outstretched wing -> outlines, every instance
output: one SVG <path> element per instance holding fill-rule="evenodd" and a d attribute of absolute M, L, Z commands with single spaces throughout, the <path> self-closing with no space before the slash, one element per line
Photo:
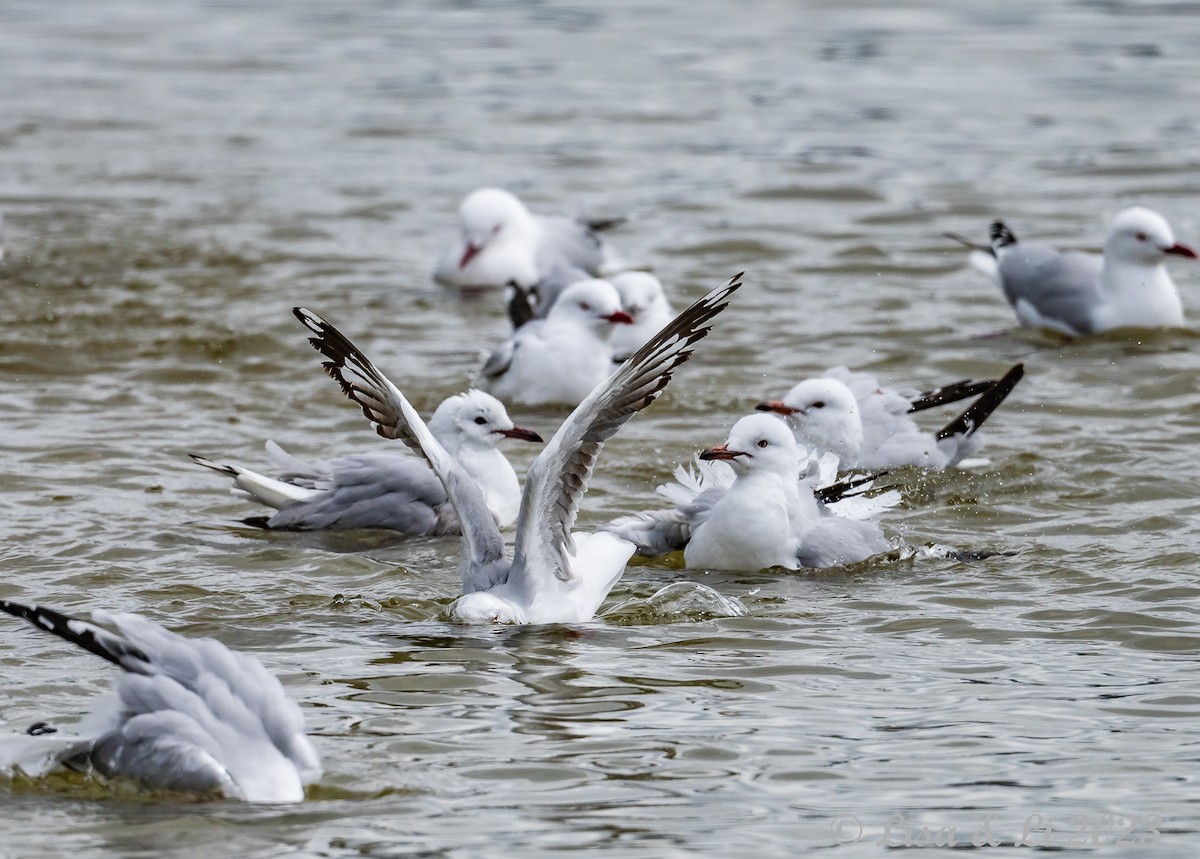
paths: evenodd
<path fill-rule="evenodd" d="M 293 313 L 316 336 L 309 338 L 310 344 L 327 359 L 323 364 L 325 370 L 341 387 L 343 392 L 360 407 L 379 435 L 391 439 L 399 439 L 425 457 L 442 483 L 460 521 L 467 556 L 464 560 L 464 571 L 493 566 L 504 558 L 504 540 L 487 505 L 485 496 L 473 479 L 434 437 L 420 416 L 394 384 L 342 333 L 315 313 L 303 308 L 294 308 Z"/>
<path fill-rule="evenodd" d="M 572 412 L 532 465 L 526 478 L 518 522 L 512 575 L 542 574 L 550 569 L 563 582 L 573 577 L 568 553 L 573 549 L 570 533 L 576 519 L 578 500 L 584 494 L 602 444 L 613 435 L 637 412 L 652 404 L 670 380 L 674 369 L 689 358 L 693 345 L 708 334 L 707 324 L 727 306 L 729 298 L 742 284 L 740 273 L 723 286 L 709 293 L 677 316 L 602 383 Z"/>

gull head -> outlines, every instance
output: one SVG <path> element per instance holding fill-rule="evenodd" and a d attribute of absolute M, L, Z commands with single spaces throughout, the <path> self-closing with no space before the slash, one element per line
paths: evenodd
<path fill-rule="evenodd" d="M 620 296 L 611 283 L 602 279 L 589 279 L 574 282 L 561 293 L 548 314 L 547 321 L 571 321 L 580 322 L 598 332 L 601 337 L 611 337 L 613 324 L 633 324 L 633 318 L 622 309 Z"/>
<path fill-rule="evenodd" d="M 794 433 L 814 448 L 835 453 L 841 458 L 854 458 L 859 453 L 863 438 L 862 419 L 856 399 L 848 387 L 838 380 L 827 378 L 815 378 L 802 381 L 791 389 L 783 399 L 757 404 L 756 409 L 781 415 Z"/>
<path fill-rule="evenodd" d="M 631 271 L 618 274 L 609 279 L 619 296 L 622 310 L 636 321 L 642 313 L 655 311 L 661 308 L 667 308 L 667 302 L 661 282 L 654 276 L 646 272 Z"/>
<path fill-rule="evenodd" d="M 494 448 L 501 439 L 508 438 L 537 442 L 544 441 L 535 431 L 516 426 L 509 417 L 503 404 L 493 396 L 479 390 L 471 389 L 464 393 L 450 397 L 441 403 L 429 421 L 430 430 L 451 453 L 466 447 L 486 449 Z"/>
<path fill-rule="evenodd" d="M 519 239 L 536 235 L 536 223 L 524 204 L 513 194 L 499 188 L 482 188 L 472 192 L 460 203 L 459 214 L 465 245 L 458 267 L 463 269 L 482 251 L 490 245 L 503 239 Z"/>
<path fill-rule="evenodd" d="M 727 460 L 738 475 L 759 474 L 775 474 L 798 478 L 800 451 L 791 432 L 783 422 L 765 414 L 752 414 L 742 418 L 733 426 L 725 443 L 705 450 L 698 456 L 702 460 Z"/>
<path fill-rule="evenodd" d="M 1168 254 L 1194 259 L 1198 256 L 1190 247 L 1178 243 L 1168 222 L 1158 213 L 1143 207 L 1131 207 L 1120 212 L 1114 219 L 1104 246 L 1105 256 L 1121 262 L 1155 266 L 1161 263 Z"/>

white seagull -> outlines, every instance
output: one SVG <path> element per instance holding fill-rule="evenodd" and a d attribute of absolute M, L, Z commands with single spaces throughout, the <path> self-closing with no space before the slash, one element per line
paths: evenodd
<path fill-rule="evenodd" d="M 107 700 L 84 721 L 85 734 L 66 737 L 43 725 L 0 739 L 0 762 L 32 776 L 41 776 L 59 764 L 90 767 L 104 775 L 131 777 L 149 788 L 212 794 L 254 802 L 298 802 L 304 799 L 304 786 L 318 781 L 322 772 L 317 754 L 304 732 L 304 716 L 277 679 L 256 658 L 232 651 L 214 639 L 187 639 L 135 614 L 92 612 L 96 621 L 117 627 L 119 634 L 45 608 L 0 600 L 0 609 L 105 659 L 124 670 L 116 685 L 116 700 Z"/>
<path fill-rule="evenodd" d="M 612 372 L 614 327 L 632 324 L 632 318 L 621 309 L 620 297 L 610 282 L 599 279 L 577 281 L 563 291 L 545 319 L 531 321 L 517 329 L 509 340 L 496 349 L 481 368 L 475 383 L 505 402 L 532 405 L 553 404 L 575 406 Z"/>
<path fill-rule="evenodd" d="M 754 414 L 741 418 L 730 431 L 727 442 L 703 451 L 701 461 L 728 461 L 736 475 L 731 485 L 709 487 L 673 509 L 640 513 L 615 520 L 608 527 L 615 534 L 636 544 L 641 554 L 653 556 L 682 548 L 687 569 L 754 571 L 776 566 L 791 569 L 827 567 L 859 562 L 893 547 L 875 524 L 835 515 L 823 505 L 801 474 L 803 452 L 784 423 L 771 415 Z"/>
<path fill-rule="evenodd" d="M 245 518 L 246 524 L 268 529 L 302 531 L 383 528 L 414 536 L 432 536 L 461 533 L 458 519 L 441 483 L 422 459 L 391 451 L 347 455 L 323 462 L 305 462 L 292 456 L 272 441 L 266 443 L 267 452 L 280 474 L 273 478 L 237 465 L 220 464 L 192 453 L 193 461 L 233 478 L 235 495 L 276 508 L 275 515 Z M 501 402 L 483 391 L 471 390 L 445 399 L 429 421 L 430 432 L 480 486 L 492 515 L 500 528 L 514 523 L 519 507 L 520 489 L 516 473 L 496 444 L 506 438 L 543 442 L 537 432 L 514 425 Z"/>
<path fill-rule="evenodd" d="M 640 271 L 627 271 L 612 275 L 609 279 L 621 299 L 621 308 L 633 321 L 631 325 L 614 327 L 612 339 L 614 361 L 620 362 L 624 360 L 645 342 L 674 316 L 674 312 L 665 295 L 661 282 L 652 274 Z"/>
<path fill-rule="evenodd" d="M 830 370 L 826 376 L 802 380 L 781 399 L 757 404 L 756 409 L 782 415 L 799 443 L 817 451 L 835 454 L 844 468 L 884 469 L 911 466 L 938 470 L 957 464 L 982 446 L 977 431 L 1023 377 L 1024 365 L 1016 364 L 999 380 L 983 382 L 962 381 L 925 394 L 895 391 L 881 387 L 873 375 L 852 372 L 840 367 Z M 910 417 L 910 413 L 975 395 L 979 396 L 967 409 L 935 433 L 923 432 Z"/>
<path fill-rule="evenodd" d="M 1195 259 L 1198 255 L 1188 246 L 1178 243 L 1168 222 L 1159 214 L 1142 206 L 1122 210 L 1113 221 L 1101 256 L 1076 252 L 1061 252 L 1043 243 L 1021 242 L 1001 220 L 994 221 L 989 228 L 990 247 L 981 247 L 955 234 L 945 234 L 973 249 L 970 262 L 999 284 L 1022 325 L 1051 329 L 1069 336 L 1091 334 L 1117 328 L 1181 327 L 1185 322 L 1177 288 L 1162 263 L 1171 255 Z"/>
<path fill-rule="evenodd" d="M 654 401 L 671 378 L 674 369 L 689 358 L 693 345 L 709 333 L 705 324 L 722 311 L 741 282 L 740 275 L 690 306 L 590 393 L 569 416 L 531 466 L 524 484 L 512 558 L 506 554 L 504 541 L 474 480 L 434 437 L 400 391 L 343 335 L 313 312 L 297 307 L 294 313 L 314 335 L 309 342 L 327 359 L 323 366 L 385 438 L 398 438 L 425 457 L 445 488 L 463 529 L 463 595 L 452 606 L 451 615 L 469 622 L 564 623 L 589 621 L 622 573 L 635 546 L 608 533 L 572 534 L 578 508 L 602 445 L 636 413 Z"/>
<path fill-rule="evenodd" d="M 563 271 L 585 277 L 600 275 L 611 258 L 598 232 L 618 224 L 619 220 L 590 222 L 561 216 L 534 216 L 514 194 L 498 188 L 481 188 L 469 194 L 461 203 L 459 213 L 462 230 L 462 239 L 446 251 L 435 269 L 434 277 L 438 282 L 465 290 L 502 288 L 512 281 L 525 288 L 532 288 L 548 277 L 568 277 Z"/>

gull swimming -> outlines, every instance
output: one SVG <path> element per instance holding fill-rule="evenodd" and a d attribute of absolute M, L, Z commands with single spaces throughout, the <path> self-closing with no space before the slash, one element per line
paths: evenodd
<path fill-rule="evenodd" d="M 1068 336 L 1091 334 L 1118 328 L 1181 327 L 1185 322 L 1177 288 L 1162 263 L 1171 255 L 1195 259 L 1198 255 L 1188 246 L 1178 243 L 1168 222 L 1159 214 L 1142 206 L 1122 210 L 1112 222 L 1101 256 L 1077 252 L 1061 252 L 1045 244 L 1020 241 L 1002 221 L 994 221 L 989 228 L 990 246 L 979 246 L 953 233 L 945 234 L 973 249 L 970 261 L 1000 286 L 1023 326 L 1053 329 Z"/>
<path fill-rule="evenodd" d="M 480 188 L 467 195 L 458 208 L 463 237 L 444 253 L 434 272 L 435 281 L 464 290 L 502 288 L 511 282 L 530 289 L 550 277 L 567 279 L 601 275 L 612 258 L 600 235 L 600 231 L 616 225 L 621 220 L 587 221 L 561 216 L 536 216 L 513 194 L 500 188 Z"/>
<path fill-rule="evenodd" d="M 517 329 L 510 338 L 493 352 L 479 371 L 475 384 L 505 402 L 532 405 L 553 404 L 575 406 L 612 373 L 614 328 L 632 324 L 632 318 L 621 309 L 620 296 L 610 283 L 600 278 L 576 282 L 563 291 L 545 319 L 531 321 Z"/>
<path fill-rule="evenodd" d="M 613 275 L 608 279 L 619 295 L 622 309 L 633 321 L 630 325 L 616 326 L 613 331 L 612 344 L 614 361 L 622 362 L 674 317 L 674 312 L 665 294 L 662 284 L 658 278 L 647 272 L 630 270 Z"/>
<path fill-rule="evenodd" d="M 384 528 L 412 536 L 434 536 L 461 533 L 458 518 L 439 479 L 420 458 L 392 451 L 351 454 L 326 461 L 306 462 L 292 456 L 271 440 L 266 443 L 267 453 L 280 473 L 273 478 L 237 465 L 220 464 L 192 453 L 193 461 L 233 478 L 235 496 L 276 508 L 274 515 L 245 518 L 244 523 L 272 530 L 310 531 Z M 473 389 L 443 400 L 429 421 L 430 432 L 481 488 L 489 510 L 500 528 L 514 523 L 519 507 L 520 489 L 516 473 L 496 444 L 506 438 L 542 443 L 542 438 L 532 430 L 515 426 L 501 402 L 487 393 Z"/>
<path fill-rule="evenodd" d="M 700 460 L 728 462 L 736 476 L 730 485 L 706 488 L 671 509 L 647 512 L 619 518 L 607 526 L 614 534 L 635 543 L 640 554 L 653 556 L 682 549 L 687 569 L 754 571 L 774 567 L 792 569 L 825 567 L 856 563 L 893 548 L 875 523 L 835 515 L 821 503 L 811 486 L 801 480 L 803 452 L 784 422 L 768 414 L 751 414 L 736 421 L 725 443 L 701 452 Z"/>
<path fill-rule="evenodd" d="M 757 404 L 756 409 L 782 415 L 799 443 L 817 451 L 835 454 L 843 467 L 877 469 L 911 466 L 938 470 L 958 464 L 978 451 L 982 443 L 977 431 L 1023 377 L 1024 365 L 1016 364 L 999 380 L 984 382 L 965 380 L 925 394 L 894 391 L 880 386 L 873 375 L 853 372 L 841 367 L 830 370 L 826 376 L 802 380 L 781 399 Z M 978 394 L 978 398 L 963 412 L 933 434 L 921 430 L 909 415 L 914 412 Z"/>
<path fill-rule="evenodd" d="M 635 546 L 609 533 L 572 533 L 579 506 L 603 443 L 639 411 L 651 404 L 668 384 L 675 368 L 690 357 L 693 346 L 711 330 L 704 325 L 726 308 L 730 295 L 741 286 L 740 274 L 687 308 L 598 386 L 571 413 L 530 467 L 522 494 L 513 555 L 507 556 L 504 539 L 488 511 L 480 488 L 432 434 L 401 392 L 339 331 L 311 311 L 296 307 L 295 314 L 314 335 L 309 341 L 325 358 L 324 367 L 384 438 L 398 438 L 425 457 L 444 486 L 463 526 L 463 550 L 461 562 L 463 595 L 451 606 L 450 615 L 467 622 L 564 623 L 589 621 L 620 576 Z"/>
<path fill-rule="evenodd" d="M 0 600 L 0 611 L 23 619 L 120 667 L 124 673 L 117 679 L 115 700 L 106 699 L 83 721 L 84 733 L 69 737 L 43 725 L 0 739 L 0 765 L 38 778 L 60 764 L 92 768 L 103 775 L 131 777 L 149 788 L 211 794 L 254 802 L 298 802 L 304 799 L 304 787 L 321 778 L 320 758 L 304 732 L 303 713 L 257 658 L 231 650 L 212 638 L 187 639 L 135 614 L 97 611 L 92 616 L 97 622 L 114 626 L 119 634 L 45 608 Z"/>

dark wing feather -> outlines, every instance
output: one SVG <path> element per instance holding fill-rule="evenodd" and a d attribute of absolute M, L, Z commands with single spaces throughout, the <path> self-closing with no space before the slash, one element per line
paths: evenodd
<path fill-rule="evenodd" d="M 936 435 L 937 440 L 947 439 L 957 435 L 969 436 L 979 429 L 996 408 L 1000 405 L 1025 374 L 1023 364 L 1019 363 L 1011 368 L 960 415 L 943 427 Z"/>
<path fill-rule="evenodd" d="M 977 381 L 968 379 L 948 384 L 920 394 L 910 400 L 909 414 L 953 403 L 979 395 L 995 384 L 996 380 L 992 379 Z"/>
<path fill-rule="evenodd" d="M 151 661 L 142 651 L 117 636 L 91 624 L 40 606 L 28 606 L 10 601 L 0 600 L 0 610 L 13 616 L 24 619 L 36 627 L 74 644 L 126 670 L 136 673 L 148 673 L 145 666 Z"/>

